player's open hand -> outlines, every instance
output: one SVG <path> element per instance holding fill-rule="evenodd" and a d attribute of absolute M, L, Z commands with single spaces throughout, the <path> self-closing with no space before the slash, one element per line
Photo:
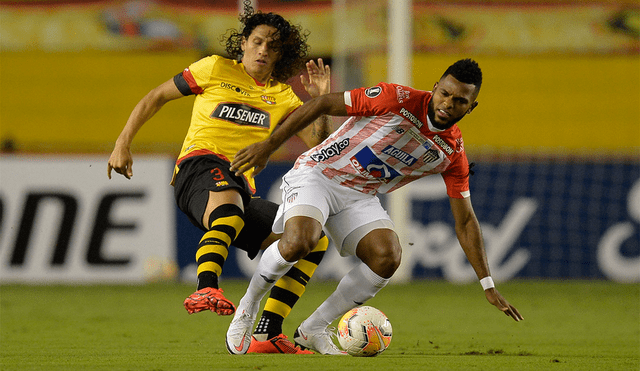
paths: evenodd
<path fill-rule="evenodd" d="M 330 68 L 327 64 L 325 67 L 323 60 L 319 57 L 317 65 L 315 61 L 311 60 L 306 63 L 308 78 L 303 74 L 301 77 L 301 81 L 305 89 L 311 96 L 313 98 L 330 93 Z"/>
<path fill-rule="evenodd" d="M 132 166 L 133 162 L 131 153 L 129 149 L 121 146 L 116 145 L 108 161 L 108 178 L 111 179 L 111 174 L 112 168 L 116 172 L 124 176 L 129 180 L 133 175 Z"/>
<path fill-rule="evenodd" d="M 485 290 L 485 294 L 488 301 L 508 316 L 512 317 L 515 321 L 519 321 L 524 320 L 522 316 L 515 307 L 513 307 L 494 287 L 489 289 Z"/>
<path fill-rule="evenodd" d="M 265 140 L 261 142 L 255 143 L 238 151 L 231 163 L 230 170 L 234 172 L 238 176 L 244 173 L 250 169 L 255 168 L 251 176 L 254 177 L 265 168 L 267 164 L 272 151 Z"/>

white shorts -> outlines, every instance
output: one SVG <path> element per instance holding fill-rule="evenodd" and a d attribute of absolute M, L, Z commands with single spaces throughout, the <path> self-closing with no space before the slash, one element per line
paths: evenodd
<path fill-rule="evenodd" d="M 394 229 L 393 223 L 376 196 L 363 193 L 345 186 L 340 185 L 324 176 L 317 168 L 292 169 L 284 175 L 281 188 L 282 192 L 283 202 L 279 207 L 273 226 L 273 232 L 279 234 L 284 232 L 284 225 L 289 218 L 296 216 L 306 216 L 318 220 L 323 226 L 332 239 L 339 253 L 343 256 L 354 255 L 358 242 L 371 231 L 377 229 Z"/>

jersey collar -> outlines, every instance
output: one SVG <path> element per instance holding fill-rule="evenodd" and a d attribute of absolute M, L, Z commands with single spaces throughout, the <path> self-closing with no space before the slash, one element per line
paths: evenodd
<path fill-rule="evenodd" d="M 428 115 L 427 114 L 427 119 L 428 127 L 431 132 L 443 132 L 448 129 L 440 129 L 435 127 L 432 123 Z"/>
<path fill-rule="evenodd" d="M 273 79 L 271 76 L 268 81 L 264 84 L 252 77 L 254 76 L 249 75 L 245 68 L 244 64 L 242 62 L 238 62 L 241 66 L 244 73 L 253 80 L 258 87 L 265 88 L 270 87 L 272 84 Z"/>

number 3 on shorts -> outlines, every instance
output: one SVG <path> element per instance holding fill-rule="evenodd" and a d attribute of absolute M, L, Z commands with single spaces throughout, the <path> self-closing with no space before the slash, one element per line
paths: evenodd
<path fill-rule="evenodd" d="M 219 168 L 215 168 L 209 171 L 213 174 L 213 179 L 217 181 L 220 181 L 224 179 L 224 175 L 220 169 Z"/>

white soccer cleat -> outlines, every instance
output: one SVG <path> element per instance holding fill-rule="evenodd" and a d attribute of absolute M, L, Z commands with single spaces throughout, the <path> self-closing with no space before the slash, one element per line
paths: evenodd
<path fill-rule="evenodd" d="M 238 309 L 232 321 L 229 326 L 226 336 L 226 346 L 229 353 L 239 355 L 246 354 L 251 343 L 253 326 L 256 318 L 257 311 L 249 311 L 245 309 Z"/>
<path fill-rule="evenodd" d="M 308 349 L 321 354 L 330 355 L 347 355 L 347 353 L 339 349 L 331 339 L 337 335 L 328 328 L 321 332 L 317 333 L 311 333 L 303 330 L 301 324 L 294 333 L 294 338 L 295 344 L 299 346 L 303 349 Z"/>

